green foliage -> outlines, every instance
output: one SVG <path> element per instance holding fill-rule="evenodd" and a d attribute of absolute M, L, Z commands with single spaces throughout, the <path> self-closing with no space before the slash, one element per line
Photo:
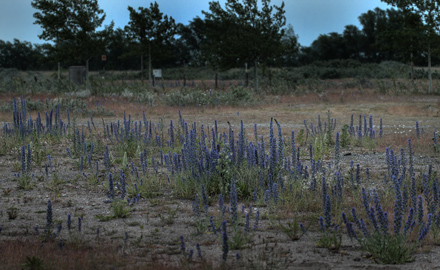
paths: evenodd
<path fill-rule="evenodd" d="M 59 195 L 59 193 L 61 189 L 61 184 L 63 184 L 63 180 L 59 177 L 57 173 L 56 172 L 51 175 L 52 177 L 51 181 L 48 179 L 46 186 L 49 190 L 54 192 Z"/>
<path fill-rule="evenodd" d="M 222 150 L 219 154 L 219 157 L 217 161 L 217 167 L 216 165 L 217 174 L 212 177 L 211 181 L 208 181 L 209 183 L 206 188 L 207 188 L 209 194 L 222 194 L 226 197 L 229 192 L 230 186 L 233 173 L 232 168 L 231 160 L 229 156 L 229 151 L 226 146 L 223 145 Z"/>
<path fill-rule="evenodd" d="M 163 224 L 170 225 L 172 225 L 174 222 L 174 220 L 178 211 L 180 210 L 179 207 L 176 207 L 174 210 L 169 207 L 166 207 L 167 211 L 167 215 L 166 216 L 159 213 L 158 216 L 161 220 Z"/>
<path fill-rule="evenodd" d="M 246 88 L 242 86 L 235 86 L 230 88 L 232 97 L 231 98 L 231 104 L 235 104 L 240 105 L 246 104 L 252 101 L 252 93 Z"/>
<path fill-rule="evenodd" d="M 11 220 L 15 220 L 18 216 L 18 208 L 12 206 L 8 208 L 7 209 L 6 213 L 7 211 L 8 219 Z"/>
<path fill-rule="evenodd" d="M 330 149 L 327 143 L 327 134 L 322 135 L 324 136 L 319 136 L 315 137 L 314 143 L 313 146 L 313 155 L 314 159 L 318 160 L 322 160 L 324 157 L 329 156 L 330 152 Z"/>
<path fill-rule="evenodd" d="M 30 175 L 24 174 L 25 175 L 20 175 L 17 179 L 17 185 L 18 189 L 29 190 L 33 189 L 34 185 L 33 180 L 32 182 L 32 178 Z"/>
<path fill-rule="evenodd" d="M 121 199 L 116 199 L 111 202 L 111 206 L 113 213 L 114 214 L 106 216 L 102 215 L 97 215 L 96 218 L 97 218 L 101 221 L 108 221 L 112 219 L 121 218 L 125 218 L 129 217 L 132 210 L 132 208 L 128 205 L 126 200 Z"/>
<path fill-rule="evenodd" d="M 129 207 L 126 201 L 122 199 L 115 199 L 111 204 L 112 209 L 114 218 L 125 218 L 129 216 L 131 211 L 132 211 L 131 207 Z"/>
<path fill-rule="evenodd" d="M 299 240 L 304 234 L 300 229 L 299 223 L 296 218 L 292 222 L 288 221 L 284 226 L 280 220 L 278 220 L 278 225 L 277 225 L 283 232 L 285 234 L 293 241 Z"/>
<path fill-rule="evenodd" d="M 155 2 L 150 4 L 150 8 L 139 7 L 138 12 L 132 7 L 128 5 L 128 10 L 130 14 L 130 20 L 125 29 L 129 37 L 138 46 L 132 46 L 132 51 L 128 54 L 135 55 L 149 55 L 149 65 L 151 69 L 152 55 L 157 58 L 170 58 L 170 48 L 169 44 L 174 40 L 174 36 L 176 33 L 176 29 L 175 20 L 167 15 L 164 16 L 162 12 L 160 12 L 159 5 Z M 152 71 L 149 69 L 149 78 L 151 78 Z"/>
<path fill-rule="evenodd" d="M 103 51 L 105 45 L 104 38 L 108 33 L 109 29 L 107 28 L 101 31 L 96 31 L 102 24 L 105 19 L 104 11 L 100 9 L 97 0 L 70 1 L 66 0 L 51 1 L 43 0 L 33 0 L 30 5 L 38 11 L 34 13 L 35 23 L 41 26 L 43 31 L 39 38 L 56 42 L 55 46 L 49 46 L 50 50 L 58 61 L 66 57 L 71 60 L 86 60 L 88 63 L 88 59 L 95 54 Z M 70 23 L 66 24 L 67 20 Z"/>
<path fill-rule="evenodd" d="M 234 227 L 234 229 L 229 238 L 229 248 L 233 250 L 238 250 L 246 248 L 250 242 L 252 237 L 252 234 L 244 231 L 242 228 Z"/>
<path fill-rule="evenodd" d="M 5 188 L 7 189 L 3 189 L 2 193 L 3 191 L 3 196 L 5 197 L 9 197 L 11 193 L 12 190 L 9 188 Z"/>
<path fill-rule="evenodd" d="M 208 91 L 196 90 L 184 87 L 179 91 L 173 91 L 163 97 L 165 103 L 170 106 L 205 106 L 228 105 L 237 105 L 244 106 L 242 105 L 252 104 L 254 100 L 252 92 L 248 89 L 242 86 L 233 86 L 228 89 L 228 92 L 218 91 L 214 91 L 210 90 Z"/>
<path fill-rule="evenodd" d="M 209 11 L 203 11 L 205 18 L 205 29 L 206 41 L 203 47 L 204 54 L 212 65 L 219 69 L 226 69 L 238 66 L 244 66 L 244 63 L 253 63 L 257 61 L 265 62 L 278 56 L 283 48 L 281 39 L 284 35 L 286 19 L 285 16 L 284 3 L 279 6 L 271 6 L 269 0 L 262 0 L 262 9 L 258 9 L 258 1 L 238 1 L 228 0 L 225 4 L 225 8 L 222 7 L 219 2 L 209 2 Z"/>
<path fill-rule="evenodd" d="M 440 135 L 436 133 L 434 133 L 434 137 L 432 139 L 433 141 L 432 148 L 435 156 L 436 155 L 440 152 L 440 143 L 439 145 L 438 140 L 440 140 Z"/>
<path fill-rule="evenodd" d="M 296 141 L 298 144 L 299 145 L 303 145 L 305 144 L 307 139 L 306 137 L 307 135 L 306 136 L 305 131 L 304 129 L 300 129 L 299 133 L 296 137 Z"/>
<path fill-rule="evenodd" d="M 29 257 L 30 256 L 26 256 L 26 260 L 25 261 L 22 265 L 23 269 L 32 270 L 42 270 L 46 268 L 45 265 L 44 261 L 39 257 L 35 256 Z"/>
<path fill-rule="evenodd" d="M 38 169 L 41 165 L 44 158 L 45 160 L 50 153 L 45 146 L 43 148 L 43 144 L 40 137 L 38 136 L 37 135 L 35 129 L 33 133 L 33 138 L 35 138 L 33 142 L 31 140 L 30 145 L 32 150 L 33 156 L 33 161 Z"/>
<path fill-rule="evenodd" d="M 324 231 L 321 236 L 318 240 L 316 245 L 319 247 L 327 248 L 329 250 L 333 252 L 337 252 L 340 250 L 342 243 L 342 233 L 340 230 L 334 229 Z"/>
<path fill-rule="evenodd" d="M 143 198 L 153 198 L 158 196 L 162 193 L 160 191 L 161 181 L 158 175 L 154 174 L 149 177 L 148 176 L 148 180 L 141 183 L 137 182 L 137 190 L 135 189 L 134 184 L 127 187 L 127 192 L 129 197 L 134 197 L 138 195 L 138 194 Z"/>
<path fill-rule="evenodd" d="M 407 235 L 403 234 L 381 234 L 376 232 L 370 237 L 359 240 L 360 246 L 361 244 L 361 249 L 371 254 L 372 256 L 377 262 L 385 264 L 402 264 L 413 261 L 413 256 L 416 247 L 415 244 L 410 242 Z"/>
<path fill-rule="evenodd" d="M 208 230 L 208 221 L 206 217 L 202 216 L 198 217 L 195 217 L 195 222 L 194 220 L 196 230 L 195 234 L 198 235 L 200 235 L 204 233 Z"/>
<path fill-rule="evenodd" d="M 342 132 L 340 138 L 340 145 L 341 147 L 345 147 L 349 145 L 350 143 L 350 136 L 348 130 L 349 126 L 348 125 L 344 125 L 343 129 L 342 127 Z"/>

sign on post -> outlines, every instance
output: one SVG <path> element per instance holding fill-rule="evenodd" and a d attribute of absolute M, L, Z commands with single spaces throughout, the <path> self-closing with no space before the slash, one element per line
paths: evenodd
<path fill-rule="evenodd" d="M 156 78 L 162 78 L 162 70 L 160 69 L 153 69 L 153 76 Z"/>

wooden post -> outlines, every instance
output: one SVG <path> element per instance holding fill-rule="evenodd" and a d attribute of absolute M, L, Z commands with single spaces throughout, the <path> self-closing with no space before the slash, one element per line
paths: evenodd
<path fill-rule="evenodd" d="M 249 78 L 248 69 L 248 65 L 249 64 L 245 63 L 245 87 L 248 87 L 249 83 Z"/>
<path fill-rule="evenodd" d="M 258 79 L 257 68 L 258 62 L 256 59 L 254 62 L 254 73 L 255 79 L 254 77 L 255 83 L 255 92 L 258 92 Z"/>
<path fill-rule="evenodd" d="M 149 52 L 149 71 L 148 69 L 149 75 L 149 81 L 151 84 L 151 78 L 152 80 L 151 75 L 152 71 L 151 62 L 151 45 L 149 42 L 149 48 L 148 46 Z"/>
<path fill-rule="evenodd" d="M 186 69 L 185 60 L 183 60 L 183 86 L 186 87 Z"/>
<path fill-rule="evenodd" d="M 141 83 L 143 84 L 144 79 L 143 75 L 144 71 L 143 60 L 143 55 L 141 55 Z"/>
<path fill-rule="evenodd" d="M 433 89 L 432 78 L 431 61 L 431 44 L 429 44 L 428 47 L 428 76 L 429 84 L 428 93 L 431 94 Z"/>
<path fill-rule="evenodd" d="M 88 90 L 89 82 L 89 59 L 87 59 L 86 62 L 86 90 Z"/>
<path fill-rule="evenodd" d="M 272 74 L 270 68 L 269 69 L 269 87 L 272 87 Z"/>

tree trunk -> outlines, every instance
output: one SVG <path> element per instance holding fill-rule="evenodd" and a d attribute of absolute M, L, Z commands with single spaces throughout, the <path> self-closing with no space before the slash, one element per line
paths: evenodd
<path fill-rule="evenodd" d="M 148 69 L 149 75 L 149 81 L 151 84 L 152 77 L 151 79 L 152 69 L 151 71 L 152 67 L 151 50 L 151 46 L 150 43 L 148 48 L 149 50 L 148 54 L 149 52 L 149 71 Z"/>
<path fill-rule="evenodd" d="M 144 70 L 143 59 L 143 55 L 141 55 L 141 83 L 143 84 L 144 77 L 143 73 L 144 75 Z"/>
<path fill-rule="evenodd" d="M 218 73 L 215 73 L 215 89 L 219 88 L 218 87 Z"/>
<path fill-rule="evenodd" d="M 60 62 L 58 62 L 58 80 L 60 80 L 61 74 Z"/>
<path fill-rule="evenodd" d="M 411 53 L 411 69 L 410 67 L 411 80 L 414 81 L 414 64 L 413 53 Z"/>
<path fill-rule="evenodd" d="M 270 67 L 268 72 L 269 72 L 268 76 L 269 78 L 269 87 L 272 87 L 272 74 L 270 69 Z"/>
<path fill-rule="evenodd" d="M 248 87 L 249 83 L 248 65 L 247 67 L 247 65 L 249 64 L 245 63 L 245 87 Z"/>
<path fill-rule="evenodd" d="M 86 90 L 88 90 L 89 86 L 89 59 L 87 59 L 86 62 Z"/>
<path fill-rule="evenodd" d="M 432 79 L 431 62 L 431 44 L 429 44 L 428 47 L 428 74 L 429 84 L 428 93 L 431 94 L 432 92 L 433 85 L 432 84 Z"/>
<path fill-rule="evenodd" d="M 256 59 L 254 62 L 254 75 L 255 79 L 254 77 L 255 83 L 255 92 L 258 92 L 258 79 L 257 68 L 258 62 Z"/>

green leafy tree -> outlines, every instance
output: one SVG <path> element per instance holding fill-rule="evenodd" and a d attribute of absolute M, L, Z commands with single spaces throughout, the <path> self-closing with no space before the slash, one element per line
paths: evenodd
<path fill-rule="evenodd" d="M 298 42 L 298 35 L 296 35 L 294 31 L 293 26 L 289 24 L 285 29 L 284 34 L 285 35 L 281 38 L 281 42 L 283 46 L 283 49 L 281 55 L 281 61 L 284 66 L 294 66 L 299 64 L 298 61 L 298 53 L 300 44 Z"/>
<path fill-rule="evenodd" d="M 148 52 L 149 64 L 149 80 L 151 83 L 152 63 L 152 51 L 156 59 L 164 59 L 170 57 L 171 47 L 172 42 L 176 33 L 176 26 L 174 18 L 162 14 L 156 1 L 155 3 L 150 3 L 150 7 L 148 8 L 139 7 L 137 12 L 134 8 L 127 6 L 130 13 L 130 19 L 129 24 L 125 28 L 131 40 L 137 44 L 136 49 L 131 52 L 132 54 L 141 56 L 141 72 L 143 77 L 143 56 Z"/>
<path fill-rule="evenodd" d="M 44 56 L 39 46 L 34 46 L 29 42 L 25 41 L 21 41 L 15 38 L 12 42 L 0 40 L 0 67 L 7 68 L 16 68 L 20 70 L 31 70 L 40 69 L 39 63 L 41 58 Z"/>
<path fill-rule="evenodd" d="M 343 39 L 345 50 L 344 54 L 345 54 L 347 58 L 353 59 L 360 60 L 361 56 L 361 52 L 362 40 L 363 38 L 362 33 L 356 26 L 352 25 L 347 25 L 344 30 L 343 33 Z"/>
<path fill-rule="evenodd" d="M 321 35 L 313 42 L 311 46 L 313 53 L 319 60 L 323 60 L 325 61 L 333 59 L 344 59 L 345 47 L 344 40 L 342 35 L 335 32 L 333 32 L 326 35 Z"/>
<path fill-rule="evenodd" d="M 434 45 L 439 42 L 440 22 L 440 0 L 381 0 L 402 10 L 406 13 L 410 13 L 410 12 L 421 15 L 423 20 L 425 36 L 424 43 L 428 60 L 428 71 L 429 87 L 428 92 L 431 93 L 433 88 L 432 83 L 432 79 L 431 62 L 432 52 Z"/>
<path fill-rule="evenodd" d="M 379 62 L 385 59 L 383 52 L 377 47 L 377 38 L 378 34 L 383 28 L 387 21 L 386 16 L 386 12 L 380 8 L 376 8 L 360 15 L 359 17 L 359 21 L 362 26 L 362 31 L 364 38 L 362 44 L 362 51 L 364 52 L 365 58 L 369 61 Z"/>
<path fill-rule="evenodd" d="M 202 48 L 207 41 L 206 34 L 206 24 L 204 20 L 199 17 L 195 17 L 188 25 L 181 24 L 177 25 L 177 32 L 180 37 L 176 42 L 176 47 L 179 48 L 179 53 L 178 51 L 180 61 L 192 66 L 201 66 L 205 65 L 206 59 L 202 53 Z"/>
<path fill-rule="evenodd" d="M 224 8 L 217 2 L 209 2 L 209 11 L 201 11 L 205 15 L 206 31 L 206 43 L 202 48 L 209 62 L 216 68 L 225 70 L 233 67 L 242 66 L 246 63 L 253 63 L 255 76 L 255 88 L 258 89 L 257 66 L 259 62 L 268 62 L 279 56 L 283 50 L 282 38 L 284 35 L 286 20 L 284 6 L 284 1 L 280 6 L 272 5 L 270 0 L 261 0 L 262 5 L 261 10 L 257 4 L 261 1 L 253 0 L 227 0 Z"/>
<path fill-rule="evenodd" d="M 43 32 L 39 36 L 40 39 L 56 43 L 52 48 L 58 60 L 64 59 L 68 59 L 76 61 L 85 61 L 88 72 L 89 60 L 95 55 L 103 52 L 105 48 L 105 39 L 112 30 L 113 26 L 113 22 L 102 31 L 96 31 L 101 26 L 105 18 L 104 10 L 100 9 L 97 0 L 33 0 L 31 3 L 32 7 L 38 10 L 34 15 L 35 20 L 34 24 L 38 24 L 43 28 Z"/>
<path fill-rule="evenodd" d="M 130 43 L 130 39 L 125 30 L 121 28 L 117 28 L 108 35 L 107 42 L 106 50 L 107 60 L 105 64 L 106 69 L 117 70 L 133 70 L 137 68 L 137 63 L 132 57 L 128 57 L 129 52 L 132 50 L 132 44 Z"/>

